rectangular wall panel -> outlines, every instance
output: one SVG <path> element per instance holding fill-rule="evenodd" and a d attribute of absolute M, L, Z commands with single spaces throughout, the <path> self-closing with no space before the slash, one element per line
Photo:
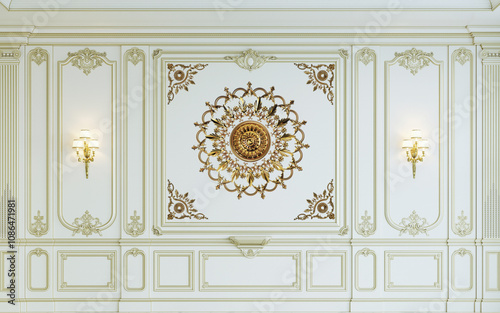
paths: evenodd
<path fill-rule="evenodd" d="M 186 251 L 154 251 L 154 291 L 194 291 L 194 252 Z"/>
<path fill-rule="evenodd" d="M 346 291 L 347 287 L 346 281 L 347 275 L 347 252 L 321 252 L 307 251 L 307 291 Z"/>
<path fill-rule="evenodd" d="M 116 251 L 58 251 L 58 291 L 116 291 Z"/>
<path fill-rule="evenodd" d="M 301 253 L 297 251 L 289 252 L 278 252 L 262 251 L 256 258 L 246 258 L 239 252 L 228 252 L 200 251 L 200 290 L 205 291 L 266 291 L 278 289 L 284 291 L 301 290 Z"/>
<path fill-rule="evenodd" d="M 385 251 L 385 291 L 433 291 L 442 289 L 442 252 L 424 251 Z"/>

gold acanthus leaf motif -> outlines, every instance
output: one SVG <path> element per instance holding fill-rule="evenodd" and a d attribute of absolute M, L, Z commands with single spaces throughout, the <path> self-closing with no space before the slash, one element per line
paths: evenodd
<path fill-rule="evenodd" d="M 139 62 L 143 62 L 145 59 L 145 54 L 141 49 L 137 48 L 133 48 L 128 50 L 127 51 L 125 54 L 126 61 L 128 61 L 132 63 L 133 65 L 137 65 Z"/>
<path fill-rule="evenodd" d="M 309 199 L 306 200 L 308 204 L 308 209 L 304 209 L 304 213 L 299 214 L 294 220 L 319 219 L 335 219 L 335 209 L 333 201 L 334 195 L 334 189 L 333 180 L 331 180 L 326 189 L 321 193 L 317 194 L 313 192 L 313 198 L 309 200 Z"/>
<path fill-rule="evenodd" d="M 134 215 L 130 216 L 131 222 L 127 224 L 126 231 L 129 234 L 134 237 L 136 237 L 140 235 L 144 232 L 144 224 L 139 222 L 140 218 L 141 217 L 137 215 L 137 211 L 135 209 L 134 211 Z"/>
<path fill-rule="evenodd" d="M 42 216 L 41 215 L 40 210 L 37 210 L 37 215 L 33 217 L 35 221 L 36 222 L 32 223 L 30 228 L 30 232 L 36 236 L 39 237 L 46 234 L 48 230 L 48 224 L 43 222 L 44 217 Z"/>
<path fill-rule="evenodd" d="M 428 235 L 427 231 L 428 224 L 426 219 L 425 218 L 421 218 L 416 212 L 417 211 L 413 211 L 411 215 L 407 218 L 402 218 L 402 220 L 399 225 L 401 226 L 400 232 L 400 236 L 404 233 L 408 233 L 413 236 L 415 236 L 421 233 Z"/>
<path fill-rule="evenodd" d="M 102 225 L 99 219 L 98 218 L 94 218 L 89 212 L 90 211 L 85 211 L 85 213 L 82 217 L 76 218 L 72 224 L 76 227 L 75 228 L 72 235 L 74 236 L 77 233 L 81 233 L 86 236 L 93 235 L 91 234 L 96 233 L 102 236 L 100 229 Z"/>
<path fill-rule="evenodd" d="M 278 186 L 286 188 L 285 181 L 292 177 L 294 170 L 303 170 L 298 164 L 303 158 L 302 149 L 310 147 L 304 142 L 305 134 L 301 128 L 307 121 L 300 121 L 297 113 L 291 109 L 294 100 L 288 102 L 281 96 L 274 94 L 274 86 L 268 91 L 263 88 L 252 88 L 250 81 L 247 88 L 238 88 L 231 92 L 225 87 L 226 94 L 218 97 L 213 104 L 206 102 L 208 109 L 202 116 L 202 122 L 194 124 L 200 128 L 196 136 L 197 145 L 193 146 L 193 150 L 199 150 L 198 157 L 202 165 L 200 172 L 208 171 L 209 178 L 217 182 L 217 189 L 223 186 L 228 191 L 237 193 L 238 200 L 244 194 L 250 196 L 260 194 L 263 199 L 266 192 L 274 191 Z"/>
<path fill-rule="evenodd" d="M 267 61 L 271 60 L 275 60 L 278 58 L 274 56 L 262 56 L 252 49 L 245 50 L 241 55 L 236 57 L 228 56 L 224 57 L 225 60 L 231 60 L 235 62 L 240 68 L 245 69 L 249 71 L 255 70 L 263 66 Z"/>
<path fill-rule="evenodd" d="M 399 65 L 410 71 L 413 75 L 417 74 L 419 70 L 429 65 L 431 56 L 433 56 L 433 52 L 427 53 L 421 50 L 417 50 L 415 47 L 411 49 L 401 53 L 395 53 L 395 57 L 399 59 L 398 61 Z"/>
<path fill-rule="evenodd" d="M 467 216 L 465 216 L 464 212 L 462 209 L 461 214 L 458 218 L 459 222 L 456 224 L 457 234 L 460 236 L 464 236 L 468 235 L 472 232 L 472 228 L 471 228 L 469 223 L 467 223 Z"/>
<path fill-rule="evenodd" d="M 461 49 L 457 49 L 454 54 L 455 56 L 455 61 L 456 61 L 462 65 L 465 65 L 466 62 L 471 62 L 473 56 L 471 51 L 465 48 L 459 48 Z"/>
<path fill-rule="evenodd" d="M 41 48 L 37 48 L 30 51 L 31 61 L 35 62 L 38 65 L 40 65 L 48 60 L 48 52 L 45 50 Z"/>
<path fill-rule="evenodd" d="M 167 219 L 171 220 L 176 219 L 194 218 L 198 220 L 208 219 L 204 214 L 200 213 L 194 208 L 193 204 L 195 201 L 195 199 L 188 199 L 189 193 L 182 194 L 178 192 L 175 188 L 173 184 L 168 179 L 168 184 L 167 188 L 169 195 L 168 214 Z"/>
<path fill-rule="evenodd" d="M 167 63 L 168 75 L 167 73 L 169 83 L 167 95 L 168 105 L 172 102 L 176 94 L 181 90 L 189 91 L 188 86 L 192 84 L 193 86 L 195 83 L 193 77 L 200 71 L 204 69 L 208 64 L 185 65 L 181 64 L 177 64 Z"/>
<path fill-rule="evenodd" d="M 83 49 L 85 50 L 80 50 L 74 53 L 69 52 L 68 55 L 69 58 L 72 58 L 71 63 L 74 66 L 83 71 L 85 75 L 89 75 L 91 71 L 102 65 L 106 56 L 106 53 L 100 53 L 95 51 L 88 48 Z"/>
<path fill-rule="evenodd" d="M 313 91 L 319 90 L 326 94 L 329 102 L 334 106 L 334 78 L 335 64 L 322 64 L 314 65 L 312 64 L 308 65 L 304 63 L 294 63 L 298 68 L 308 75 L 309 79 L 306 84 L 313 84 Z"/>
<path fill-rule="evenodd" d="M 360 234 L 365 237 L 367 237 L 374 234 L 375 230 L 375 226 L 371 221 L 370 223 L 371 218 L 372 217 L 368 215 L 368 211 L 365 210 L 365 212 L 364 216 L 361 216 L 361 218 L 362 222 L 359 224 Z"/>

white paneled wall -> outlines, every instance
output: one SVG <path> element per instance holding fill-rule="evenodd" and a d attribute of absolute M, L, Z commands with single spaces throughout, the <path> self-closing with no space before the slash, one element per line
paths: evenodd
<path fill-rule="evenodd" d="M 156 45 L 145 42 L 139 45 L 52 44 L 20 46 L 18 55 L 0 54 L 2 122 L 2 186 L 18 184 L 14 193 L 18 203 L 17 304 L 14 308 L 5 301 L 9 287 L 7 250 L 0 252 L 1 312 L 65 312 L 69 311 L 126 312 L 269 312 L 395 311 L 430 312 L 500 312 L 500 254 L 498 190 L 498 144 L 500 59 L 497 50 L 482 50 L 479 46 L 438 43 L 426 45 L 393 44 L 310 46 L 271 43 L 249 46 L 265 57 L 262 67 L 248 72 L 226 56 L 236 57 L 248 49 L 234 44 L 207 45 L 197 44 Z M 235 193 L 216 189 L 191 146 L 196 145 L 196 122 L 200 122 L 209 102 L 225 94 L 224 88 L 246 87 L 250 80 L 254 87 L 275 88 L 275 94 L 294 101 L 294 107 L 304 124 L 305 141 L 311 146 L 303 152 L 302 171 L 295 171 L 286 186 L 260 196 L 237 198 Z M 70 145 L 82 128 L 89 128 L 100 143 L 95 162 L 90 164 L 88 180 Z M 401 144 L 414 128 L 420 128 L 431 145 L 423 162 L 418 164 L 415 180 Z M 325 93 L 313 86 L 323 81 L 301 70 L 294 63 L 333 65 L 334 80 Z M 296 220 L 312 203 L 332 201 L 334 218 Z M 180 219 L 175 210 L 185 210 L 189 203 L 208 219 L 198 219 L 192 214 Z M 197 64 L 207 65 L 193 73 L 186 69 Z M 7 150 L 19 147 L 19 157 Z M 194 83 L 183 85 L 184 74 Z M 333 100 L 326 97 L 329 89 L 335 94 Z M 16 163 L 21 170 L 15 175 Z"/>

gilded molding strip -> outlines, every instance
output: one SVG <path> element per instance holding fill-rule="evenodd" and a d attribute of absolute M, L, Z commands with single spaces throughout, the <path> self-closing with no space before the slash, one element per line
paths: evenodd
<path fill-rule="evenodd" d="M 329 102 L 334 105 L 335 75 L 335 64 L 320 64 L 316 65 L 312 64 L 308 65 L 304 63 L 294 63 L 298 69 L 304 71 L 305 74 L 307 74 L 309 79 L 306 84 L 311 84 L 313 87 L 313 92 L 317 90 L 322 91 L 326 95 Z"/>
<path fill-rule="evenodd" d="M 123 139 L 122 144 L 123 150 L 122 157 L 124 170 L 122 171 L 123 179 L 123 185 L 124 195 L 128 195 L 128 164 L 128 138 L 129 101 L 129 90 L 128 86 L 129 80 L 129 62 L 136 66 L 142 62 L 142 97 L 141 101 L 142 107 L 142 138 L 143 142 L 142 149 L 142 209 L 141 207 L 142 216 L 137 216 L 137 209 L 131 216 L 128 210 L 128 199 L 123 200 L 123 212 L 124 216 L 123 220 L 125 233 L 134 237 L 144 234 L 146 227 L 145 223 L 146 219 L 146 187 L 145 183 L 146 179 L 146 144 L 147 140 L 146 135 L 146 105 L 147 101 L 146 82 L 146 56 L 143 50 L 136 48 L 131 48 L 124 53 L 123 60 L 123 72 L 124 78 L 122 102 L 124 107 L 122 137 Z M 129 223 L 126 217 L 131 218 Z M 140 221 L 142 217 L 142 223 Z"/>
<path fill-rule="evenodd" d="M 47 234 L 49 229 L 50 195 L 49 174 L 51 154 L 50 143 L 51 137 L 49 133 L 50 129 L 51 116 L 50 111 L 50 68 L 48 52 L 44 49 L 40 48 L 35 48 L 28 53 L 27 62 L 27 73 L 28 77 L 26 81 L 26 113 L 26 155 L 28 156 L 26 162 L 26 180 L 25 184 L 26 192 L 26 202 L 28 221 L 28 232 L 36 237 L 40 237 Z M 46 124 L 47 122 L 46 131 L 47 148 L 46 151 L 46 193 L 45 214 L 41 216 L 41 211 L 37 209 L 37 214 L 33 216 L 32 209 L 31 189 L 32 187 L 32 156 L 31 152 L 32 148 L 32 87 L 33 83 L 32 78 L 32 61 L 39 66 L 45 62 L 46 76 Z M 32 215 L 35 222 L 31 222 Z"/>
<path fill-rule="evenodd" d="M 500 195 L 500 165 L 498 161 L 500 158 L 500 112 L 498 103 L 500 98 L 500 88 L 499 84 L 500 76 L 500 50 L 483 50 L 481 53 L 483 70 L 482 85 L 483 112 L 482 117 L 482 139 L 483 137 L 482 152 L 482 167 L 483 213 L 483 238 L 500 238 L 500 203 L 499 199 Z M 498 285 L 500 290 L 500 279 Z"/>
<path fill-rule="evenodd" d="M 65 61 L 57 61 L 58 75 L 57 124 L 57 131 L 58 135 L 57 144 L 57 157 L 58 164 L 63 164 L 62 148 L 63 136 L 62 104 L 63 86 L 63 68 L 70 64 L 84 70 L 88 70 L 88 74 L 93 69 L 104 64 L 111 67 L 111 99 L 112 125 L 116 125 L 116 74 L 116 61 L 111 61 L 105 57 L 105 53 L 98 53 L 87 48 L 74 53 L 68 53 L 68 57 Z M 116 177 L 117 173 L 116 164 L 116 134 L 112 126 L 111 135 L 112 167 L 112 203 L 111 214 L 108 220 L 103 225 L 99 220 L 95 218 L 87 211 L 80 217 L 75 219 L 73 223 L 69 223 L 64 217 L 62 205 L 63 185 L 62 187 L 63 173 L 63 166 L 57 166 L 57 210 L 58 218 L 62 226 L 73 232 L 73 235 L 80 232 L 87 236 L 96 233 L 100 235 L 102 231 L 110 227 L 116 219 L 117 214 L 116 201 L 117 203 L 116 194 Z M 90 58 L 89 63 L 85 64 L 86 58 Z"/>
<path fill-rule="evenodd" d="M 398 64 L 402 67 L 410 71 L 415 76 L 418 72 L 418 71 L 429 65 L 432 60 L 433 54 L 432 52 L 428 53 L 422 51 L 415 48 L 410 49 L 412 50 L 407 50 L 401 53 L 395 53 L 395 56 L 398 60 Z"/>
<path fill-rule="evenodd" d="M 309 205 L 307 210 L 306 208 L 303 213 L 301 213 L 293 220 L 319 219 L 329 219 L 336 220 L 334 201 L 334 189 L 333 178 L 322 193 L 317 194 L 313 192 L 313 197 L 311 200 L 307 199 L 306 200 Z"/>
<path fill-rule="evenodd" d="M 235 57 L 229 56 L 224 57 L 225 61 L 226 60 L 234 61 L 240 68 L 250 71 L 255 70 L 261 67 L 270 60 L 275 60 L 278 58 L 275 56 L 262 56 L 252 49 L 247 50 L 242 52 L 241 55 Z"/>
<path fill-rule="evenodd" d="M 180 292 L 193 291 L 195 290 L 194 279 L 194 251 L 154 251 L 153 254 L 154 266 L 153 264 L 154 273 L 153 280 L 154 278 L 153 290 L 156 292 L 166 292 L 164 291 L 173 292 Z M 160 280 L 161 276 L 161 267 L 160 260 L 163 256 L 164 258 L 173 257 L 183 257 L 187 259 L 188 269 L 187 285 L 162 285 Z"/>
<path fill-rule="evenodd" d="M 49 276 L 50 278 L 49 272 L 50 268 L 49 261 L 49 257 L 48 252 L 40 248 L 36 248 L 36 249 L 30 251 L 27 256 L 27 276 L 28 282 L 27 284 L 28 290 L 33 291 L 47 291 L 49 288 Z M 32 280 L 32 269 L 33 257 L 35 254 L 38 258 L 44 255 L 46 259 L 45 264 L 46 262 L 45 273 L 45 286 L 43 287 L 33 287 Z"/>
<path fill-rule="evenodd" d="M 162 221 L 177 219 L 186 219 L 184 218 L 201 220 L 208 219 L 204 214 L 199 212 L 195 209 L 193 204 L 195 201 L 195 199 L 189 199 L 189 193 L 182 194 L 176 189 L 169 179 L 167 188 L 169 195 L 169 201 L 167 209 L 169 214 L 166 214 L 166 220 L 164 212 L 162 215 Z"/>
<path fill-rule="evenodd" d="M 385 283 L 384 285 L 385 291 L 431 291 L 438 291 L 442 290 L 442 274 L 443 276 L 442 267 L 442 252 L 428 251 L 385 251 Z M 422 257 L 432 257 L 436 262 L 437 269 L 435 282 L 430 285 L 397 285 L 392 281 L 391 270 L 391 262 L 397 257 L 399 258 L 404 257 L 411 257 L 415 258 Z"/>
<path fill-rule="evenodd" d="M 195 84 L 193 77 L 200 71 L 204 69 L 209 64 L 198 64 L 192 65 L 176 64 L 168 63 L 167 66 L 168 70 L 167 77 L 169 82 L 168 89 L 167 97 L 168 101 L 167 104 L 170 104 L 181 89 L 182 90 L 189 91 L 188 86 Z"/>
<path fill-rule="evenodd" d="M 384 212 L 386 220 L 390 226 L 396 230 L 400 231 L 400 235 L 406 232 L 413 236 L 420 234 L 425 234 L 439 225 L 443 218 L 444 202 L 444 159 L 443 155 L 445 150 L 443 136 L 439 136 L 439 204 L 438 202 L 439 210 L 438 216 L 435 221 L 429 224 L 425 218 L 421 218 L 414 210 L 408 217 L 404 218 L 398 223 L 394 222 L 390 214 L 389 204 L 390 196 L 390 180 L 388 176 L 390 171 L 389 156 L 390 110 L 390 70 L 391 66 L 405 64 L 414 56 L 419 59 L 424 58 L 427 62 L 422 62 L 411 65 L 408 64 L 408 68 L 414 68 L 418 71 L 421 65 L 425 63 L 425 66 L 432 64 L 439 67 L 439 129 L 442 130 L 446 124 L 447 117 L 444 113 L 444 97 L 443 93 L 444 79 L 444 61 L 438 61 L 432 57 L 431 53 L 420 53 L 420 50 L 412 52 L 414 49 L 405 51 L 409 53 L 395 53 L 396 57 L 390 61 L 385 61 L 385 93 L 384 97 L 385 101 L 384 108 L 385 121 L 384 134 L 385 145 L 384 178 L 385 183 L 384 202 Z"/>
<path fill-rule="evenodd" d="M 354 135 L 355 141 L 354 145 L 355 149 L 355 154 L 354 175 L 356 178 L 354 193 L 355 193 L 354 202 L 355 200 L 354 217 L 355 229 L 357 233 L 365 237 L 368 237 L 375 234 L 377 221 L 376 217 L 377 211 L 377 204 L 376 200 L 377 196 L 377 184 L 376 180 L 377 170 L 377 160 L 376 153 L 377 141 L 376 116 L 377 94 L 377 60 L 375 51 L 369 48 L 362 48 L 356 52 L 354 61 L 355 71 L 354 73 L 355 77 L 354 91 L 355 99 L 355 116 L 353 120 L 355 124 L 354 127 L 356 131 Z M 359 132 L 360 128 L 359 121 L 359 97 L 360 93 L 359 80 L 360 75 L 359 66 L 359 62 L 362 62 L 366 67 L 373 61 L 373 127 L 372 131 L 373 135 L 373 211 L 373 221 L 371 221 L 372 217 L 368 214 L 368 210 L 365 210 L 364 216 L 360 216 L 361 222 L 359 222 L 359 151 Z"/>
<path fill-rule="evenodd" d="M 306 251 L 306 274 L 307 272 L 306 281 L 306 292 L 325 292 L 329 291 L 340 292 L 347 291 L 347 252 L 332 252 L 310 251 Z M 315 268 L 315 264 L 314 257 L 340 257 L 341 261 L 340 270 L 340 285 L 314 285 L 314 272 L 318 270 Z"/>
<path fill-rule="evenodd" d="M 476 132 L 474 100 L 474 85 L 475 87 L 474 78 L 474 56 L 471 51 L 465 48 L 459 48 L 452 53 L 450 65 L 451 67 L 451 116 L 455 118 L 456 106 L 455 92 L 456 88 L 456 80 L 455 75 L 457 62 L 463 66 L 468 62 L 470 66 L 470 98 L 468 111 L 470 115 L 470 133 L 471 137 L 470 150 L 470 176 L 472 181 L 470 183 L 470 194 L 469 213 L 467 217 L 464 213 L 464 210 L 461 211 L 461 215 L 457 217 L 455 198 L 455 151 L 450 152 L 451 162 L 450 180 L 451 196 L 451 228 L 454 233 L 462 237 L 472 233 L 474 223 L 475 199 L 476 192 L 475 157 L 476 146 L 475 144 Z M 456 142 L 455 126 L 451 126 L 451 146 L 453 150 Z"/>
<path fill-rule="evenodd" d="M 303 171 L 299 164 L 303 157 L 302 149 L 310 146 L 304 142 L 305 134 L 301 127 L 308 122 L 300 121 L 298 113 L 291 109 L 294 104 L 293 99 L 288 102 L 281 96 L 274 94 L 274 86 L 267 90 L 260 87 L 254 89 L 249 81 L 246 88 L 240 87 L 231 92 L 225 87 L 225 95 L 219 96 L 212 104 L 205 102 L 208 109 L 202 115 L 202 121 L 194 125 L 200 128 L 196 135 L 197 144 L 191 148 L 198 151 L 198 159 L 203 165 L 199 172 L 207 171 L 210 179 L 217 182 L 216 190 L 223 186 L 228 192 L 236 192 L 239 200 L 243 195 L 252 196 L 260 194 L 261 198 L 265 199 L 265 192 L 272 192 L 279 186 L 286 188 L 285 181 L 291 179 L 295 170 Z M 253 162 L 250 166 L 247 162 Z"/>
<path fill-rule="evenodd" d="M 101 291 L 117 291 L 117 286 L 116 281 L 117 277 L 116 268 L 116 251 L 97 251 L 57 251 L 58 259 L 58 280 L 57 291 L 65 291 L 63 292 L 72 291 L 76 292 Z M 110 272 L 109 282 L 104 285 L 72 285 L 65 280 L 65 262 L 71 257 L 88 258 L 93 257 L 106 258 L 110 264 L 109 268 Z"/>
<path fill-rule="evenodd" d="M 361 291 L 373 291 L 376 289 L 377 281 L 377 273 L 376 256 L 375 251 L 368 249 L 370 248 L 365 248 L 363 249 L 358 251 L 355 255 L 355 269 L 354 273 L 355 277 L 355 286 L 356 290 Z M 360 275 L 359 270 L 359 258 L 361 255 L 368 258 L 369 254 L 373 256 L 373 265 L 372 269 L 373 273 L 372 279 L 373 283 L 372 287 L 367 288 L 365 287 L 360 287 L 359 282 Z"/>
<path fill-rule="evenodd" d="M 146 257 L 144 251 L 137 248 L 132 248 L 124 253 L 123 258 L 123 285 L 125 290 L 130 292 L 139 291 L 143 291 L 146 287 Z M 129 262 L 128 260 L 129 256 L 133 256 L 135 258 L 141 255 L 142 261 L 141 274 L 142 280 L 141 287 L 130 287 L 129 284 Z"/>
<path fill-rule="evenodd" d="M 452 253 L 451 258 L 451 286 L 453 290 L 465 292 L 466 291 L 472 290 L 474 282 L 474 265 L 472 252 L 463 248 L 460 248 Z M 456 265 L 455 265 L 457 254 L 461 257 L 468 255 L 470 258 L 469 276 L 469 280 L 470 282 L 468 287 L 464 288 L 460 288 L 456 286 L 456 275 L 458 274 L 456 270 Z"/>

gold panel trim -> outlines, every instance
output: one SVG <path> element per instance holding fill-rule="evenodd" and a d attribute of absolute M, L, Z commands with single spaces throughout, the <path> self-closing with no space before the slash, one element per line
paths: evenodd
<path fill-rule="evenodd" d="M 363 249 L 358 251 L 355 255 L 355 269 L 354 273 L 355 277 L 355 286 L 356 290 L 361 291 L 373 291 L 376 289 L 377 283 L 377 267 L 376 256 L 375 251 L 368 249 L 370 248 L 365 248 Z M 373 265 L 372 269 L 373 273 L 372 280 L 373 280 L 373 284 L 371 288 L 360 287 L 359 280 L 360 276 L 359 269 L 359 258 L 361 255 L 368 258 L 369 254 L 373 256 Z"/>
<path fill-rule="evenodd" d="M 470 134 L 471 138 L 470 149 L 470 166 L 469 170 L 471 179 L 470 186 L 470 201 L 469 205 L 468 216 L 464 215 L 464 210 L 461 211 L 461 215 L 457 217 L 455 194 L 455 151 L 451 151 L 450 155 L 451 161 L 450 181 L 451 195 L 451 228 L 454 233 L 462 237 L 466 236 L 472 233 L 474 222 L 474 216 L 476 197 L 476 172 L 475 168 L 476 154 L 476 110 L 474 106 L 475 90 L 474 72 L 475 65 L 473 52 L 465 48 L 459 48 L 452 53 L 450 62 L 451 70 L 451 87 L 450 102 L 451 116 L 455 117 L 456 113 L 456 62 L 463 66 L 468 62 L 470 67 L 470 90 L 470 100 L 469 104 L 470 124 Z M 456 143 L 455 125 L 451 125 L 451 146 L 453 150 Z"/>
<path fill-rule="evenodd" d="M 28 280 L 27 284 L 28 290 L 33 291 L 47 291 L 49 287 L 50 272 L 48 271 L 50 270 L 49 257 L 48 252 L 42 249 L 38 248 L 36 248 L 28 253 L 27 258 L 27 267 L 28 271 L 27 276 Z M 32 269 L 33 257 L 35 254 L 38 258 L 45 254 L 46 259 L 45 276 L 45 287 L 40 288 L 38 287 L 33 287 L 32 280 L 32 274 L 33 270 Z"/>
<path fill-rule="evenodd" d="M 40 237 L 47 234 L 49 229 L 49 216 L 51 201 L 51 194 L 49 180 L 51 153 L 53 152 L 49 148 L 51 145 L 50 127 L 49 126 L 52 121 L 50 107 L 50 92 L 51 88 L 50 81 L 50 70 L 49 55 L 47 50 L 40 48 L 35 48 L 28 53 L 26 66 L 27 64 L 26 97 L 26 153 L 27 157 L 26 166 L 26 181 L 25 185 L 26 191 L 26 199 L 27 215 L 29 219 L 27 228 L 29 233 L 37 237 Z M 32 209 L 32 169 L 32 114 L 32 62 L 40 66 L 44 61 L 46 66 L 46 99 L 46 141 L 46 193 L 45 214 L 41 216 L 41 211 L 37 209 L 37 214 L 33 216 Z M 35 222 L 31 222 L 32 215 Z"/>
<path fill-rule="evenodd" d="M 86 292 L 87 291 L 117 291 L 116 278 L 116 251 L 97 251 L 58 251 L 58 283 L 57 290 L 60 291 Z M 64 266 L 69 257 L 89 258 L 94 257 L 106 258 L 110 264 L 110 276 L 109 281 L 104 285 L 70 285 L 65 279 L 65 273 Z"/>
<path fill-rule="evenodd" d="M 377 145 L 377 120 L 376 116 L 377 98 L 377 59 L 375 51 L 369 48 L 362 48 L 356 52 L 354 59 L 354 99 L 355 111 L 353 120 L 355 132 L 354 133 L 354 159 L 355 157 L 354 170 L 355 183 L 354 192 L 354 227 L 357 233 L 364 237 L 368 237 L 375 234 L 377 226 L 377 155 L 376 151 Z M 372 61 L 373 65 L 373 87 L 372 91 L 373 99 L 373 152 L 373 204 L 372 215 L 368 215 L 368 210 L 365 210 L 364 216 L 360 217 L 359 206 L 359 182 L 360 178 L 359 173 L 359 132 L 360 128 L 359 121 L 359 101 L 360 89 L 359 85 L 360 69 L 360 61 L 367 67 Z"/>
<path fill-rule="evenodd" d="M 444 94 L 443 90 L 444 82 L 444 61 L 438 61 L 431 56 L 430 53 L 422 54 L 418 52 L 409 54 L 401 53 L 396 53 L 396 57 L 390 61 L 385 61 L 385 101 L 384 108 L 385 120 L 384 135 L 385 143 L 384 179 L 385 183 L 384 202 L 384 211 L 386 220 L 390 226 L 396 230 L 400 231 L 400 234 L 407 232 L 413 236 L 429 231 L 437 227 L 443 219 L 444 201 L 444 171 L 445 167 L 444 162 L 444 142 L 441 135 L 439 139 L 439 204 L 438 202 L 439 211 L 437 219 L 433 222 L 430 225 L 425 218 L 421 218 L 414 210 L 409 217 L 405 218 L 399 223 L 394 222 L 390 215 L 389 200 L 390 202 L 390 180 L 388 176 L 390 172 L 389 156 L 390 110 L 390 67 L 400 63 L 402 57 L 404 57 L 403 64 L 407 63 L 411 55 L 420 58 L 425 58 L 429 62 L 426 66 L 432 64 L 438 67 L 439 71 L 439 129 L 444 131 L 443 127 L 446 125 L 446 117 L 444 113 Z M 408 65 L 409 69 L 414 66 L 420 69 L 423 63 L 417 63 L 418 65 Z M 414 49 L 406 51 L 411 52 Z"/>
<path fill-rule="evenodd" d="M 131 48 L 124 53 L 123 60 L 123 73 L 124 79 L 122 100 L 125 109 L 123 115 L 122 144 L 123 150 L 122 157 L 124 170 L 122 173 L 124 195 L 128 195 L 128 167 L 129 163 L 128 158 L 128 138 L 129 100 L 129 89 L 128 85 L 129 81 L 129 62 L 136 66 L 142 62 L 142 97 L 141 101 L 142 107 L 142 138 L 143 142 L 142 149 L 142 155 L 143 159 L 142 166 L 142 201 L 141 216 L 137 216 L 137 210 L 133 211 L 133 215 L 130 215 L 128 204 L 128 199 L 123 200 L 123 212 L 124 216 L 123 220 L 125 233 L 133 237 L 144 234 L 146 227 L 146 164 L 147 160 L 146 151 L 146 122 L 147 118 L 146 113 L 147 94 L 146 87 L 146 55 L 144 51 L 138 48 Z M 128 222 L 127 216 L 131 220 Z"/>
<path fill-rule="evenodd" d="M 384 287 L 385 291 L 431 291 L 438 291 L 442 290 L 442 252 L 428 251 L 385 251 L 385 283 Z M 436 281 L 431 285 L 397 285 L 392 281 L 391 270 L 391 262 L 397 257 L 399 258 L 404 257 L 411 257 L 415 258 L 422 257 L 432 257 L 436 262 L 437 270 L 436 277 Z"/>
<path fill-rule="evenodd" d="M 159 292 L 163 291 L 174 292 L 178 291 L 180 292 L 191 291 L 195 291 L 194 282 L 194 251 L 154 251 L 154 283 L 153 290 Z M 188 285 L 161 285 L 160 282 L 161 271 L 160 260 L 163 257 L 183 257 L 187 258 L 188 266 Z"/>
<path fill-rule="evenodd" d="M 104 53 L 93 53 L 91 49 L 87 54 L 92 58 L 89 64 L 80 64 L 85 61 L 85 52 L 88 48 L 75 53 L 68 53 L 68 57 L 66 60 L 57 62 L 58 74 L 57 83 L 58 81 L 57 120 L 57 130 L 58 134 L 57 145 L 57 156 L 58 164 L 63 164 L 62 148 L 63 134 L 62 105 L 63 85 L 63 68 L 70 64 L 74 65 L 75 61 L 82 69 L 94 68 L 99 64 L 104 64 L 111 67 L 111 98 L 112 126 L 116 125 L 116 74 L 116 61 L 111 61 L 106 58 Z M 114 222 L 117 215 L 116 200 L 116 177 L 117 173 L 116 164 L 116 134 L 112 127 L 111 133 L 112 149 L 112 154 L 111 158 L 112 162 L 112 187 L 111 204 L 112 202 L 111 214 L 108 220 L 103 224 L 99 222 L 92 223 L 86 228 L 92 230 L 89 234 L 98 233 L 110 227 Z M 63 188 L 62 184 L 63 176 L 63 167 L 58 165 L 57 170 L 57 212 L 60 223 L 66 228 L 74 233 L 82 230 L 82 226 L 76 221 L 71 224 L 64 218 L 62 204 Z M 100 58 L 100 62 L 95 60 Z"/>
<path fill-rule="evenodd" d="M 295 282 L 289 285 L 222 285 L 211 285 L 206 279 L 206 261 L 214 257 L 231 257 L 242 258 L 241 252 L 204 251 L 199 251 L 200 259 L 200 268 L 199 273 L 200 287 L 200 291 L 224 291 L 228 292 L 235 291 L 250 291 L 254 292 L 267 291 L 273 291 L 277 290 L 284 291 L 301 291 L 301 251 L 261 251 L 254 259 L 269 257 L 291 257 L 295 262 Z"/>
<path fill-rule="evenodd" d="M 453 290 L 458 291 L 468 291 L 472 290 L 474 283 L 474 263 L 473 256 L 471 252 L 471 251 L 462 248 L 453 252 L 451 256 L 451 286 Z M 455 262 L 458 254 L 461 258 L 467 255 L 470 257 L 469 278 L 470 282 L 468 287 L 464 288 L 460 288 L 456 287 L 456 280 L 455 278 L 457 274 Z"/>
<path fill-rule="evenodd" d="M 132 248 L 124 253 L 123 258 L 123 286 L 126 291 L 143 291 L 146 287 L 146 257 L 145 252 L 141 250 L 136 248 Z M 129 256 L 138 257 L 136 256 L 141 256 L 142 260 L 142 264 L 141 271 L 142 282 L 141 287 L 130 287 L 129 284 L 129 274 L 128 276 L 129 271 L 128 260 Z"/>
<path fill-rule="evenodd" d="M 333 291 L 337 292 L 342 291 L 347 291 L 347 252 L 329 252 L 307 251 L 306 254 L 307 262 L 306 267 L 307 271 L 306 284 L 306 291 L 311 292 L 319 291 L 320 292 Z M 339 273 L 341 277 L 341 281 L 339 285 L 313 285 L 314 278 L 313 274 L 315 270 L 313 265 L 314 265 L 314 257 L 340 257 L 341 261 L 341 268 Z"/>

